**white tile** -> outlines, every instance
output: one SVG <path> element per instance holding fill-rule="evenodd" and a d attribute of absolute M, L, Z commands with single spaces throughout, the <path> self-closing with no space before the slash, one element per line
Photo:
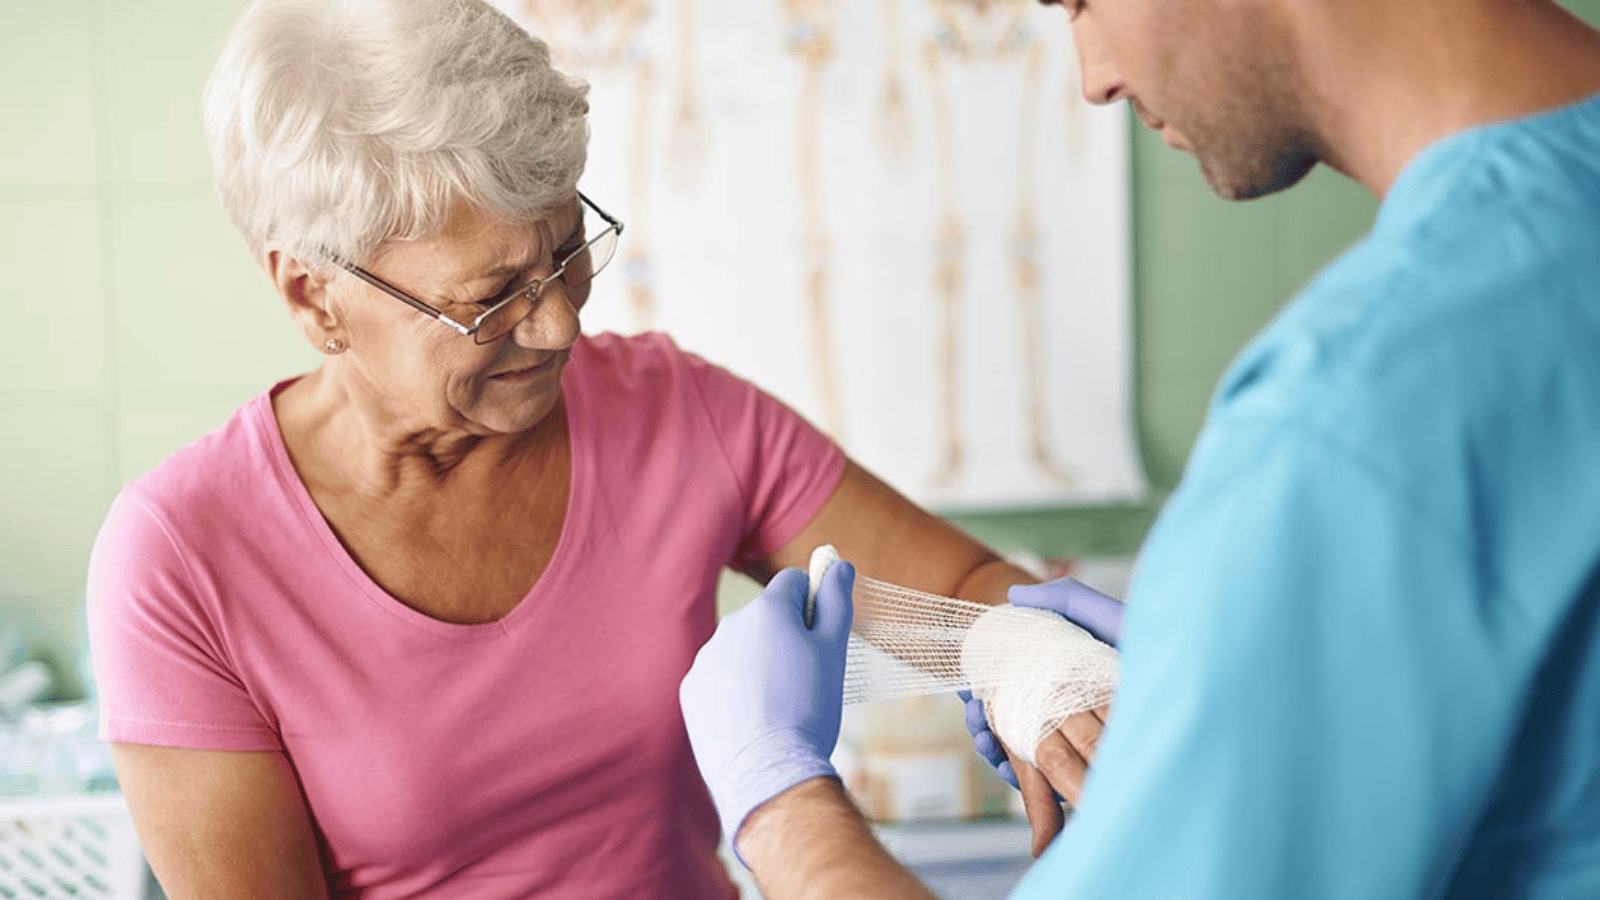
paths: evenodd
<path fill-rule="evenodd" d="M 0 197 L 0 273 L 0 308 L 6 309 L 7 329 L 6 351 L 0 354 L 0 396 L 101 398 L 106 388 L 107 301 L 102 272 L 97 204 L 91 200 L 55 200 Z"/>
<path fill-rule="evenodd" d="M 51 0 L 47 2 L 7 2 L 5 27 L 0 30 L 0 107 L 6 119 L 5 139 L 0 142 L 0 186 L 90 184 L 98 179 L 98 139 L 96 82 L 102 62 L 98 55 L 96 8 L 92 0 Z"/>
<path fill-rule="evenodd" d="M 221 390 L 232 396 L 250 396 L 282 378 L 312 368 L 319 359 L 293 327 L 285 309 L 213 198 L 198 192 L 187 198 L 139 200 L 119 199 L 111 203 L 112 304 L 116 321 L 115 378 L 122 400 L 172 406 L 174 397 Z"/>
<path fill-rule="evenodd" d="M 104 0 L 110 102 L 108 117 L 113 177 L 118 183 L 143 182 L 209 183 L 210 173 L 200 112 L 201 91 L 228 32 L 247 4 L 234 0 Z"/>
<path fill-rule="evenodd" d="M 113 450 L 108 441 L 109 410 L 103 401 L 0 397 L 0 410 L 4 439 L 0 441 L 0 493 L 0 596 L 76 596 L 82 593 L 89 551 L 101 521 L 117 488 L 112 474 Z"/>

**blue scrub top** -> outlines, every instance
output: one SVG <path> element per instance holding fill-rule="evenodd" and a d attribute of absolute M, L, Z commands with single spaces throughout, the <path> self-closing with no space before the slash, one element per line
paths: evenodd
<path fill-rule="evenodd" d="M 1600 96 L 1568 108 L 1454 135 L 1421 152 L 1394 185 L 1369 236 L 1323 273 L 1235 362 L 1220 385 L 1183 482 L 1147 540 L 1130 593 L 1120 690 L 1078 815 L 1013 895 L 1015 899 L 1284 900 L 1291 898 L 1600 898 Z"/>

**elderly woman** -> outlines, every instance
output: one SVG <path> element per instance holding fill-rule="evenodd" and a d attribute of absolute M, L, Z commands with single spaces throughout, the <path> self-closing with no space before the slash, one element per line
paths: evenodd
<path fill-rule="evenodd" d="M 757 389 L 656 336 L 581 336 L 579 315 L 623 225 L 575 188 L 586 156 L 586 89 L 551 68 L 547 47 L 479 0 L 257 0 L 234 30 L 205 92 L 206 126 L 221 200 L 302 334 L 326 359 L 315 371 L 280 382 L 120 493 L 98 537 L 90 573 L 91 638 L 103 696 L 103 724 L 147 857 L 171 897 L 529 897 L 726 898 L 736 893 L 716 855 L 719 825 L 688 747 L 676 691 L 696 651 L 714 629 L 718 571 L 728 565 L 763 580 L 829 541 L 875 577 L 993 602 L 1026 575 L 874 480 L 798 416 Z"/>

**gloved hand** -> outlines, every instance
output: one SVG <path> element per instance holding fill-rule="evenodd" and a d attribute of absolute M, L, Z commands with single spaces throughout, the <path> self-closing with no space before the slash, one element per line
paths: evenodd
<path fill-rule="evenodd" d="M 1070 577 L 1064 577 L 1047 583 L 1014 585 L 1008 591 L 1008 599 L 1015 606 L 1038 608 L 1055 612 L 1087 631 L 1101 641 L 1115 647 L 1119 643 L 1125 606 L 1122 601 L 1106 595 Z"/>
<path fill-rule="evenodd" d="M 724 831 L 737 854 L 737 830 L 753 810 L 793 785 L 814 777 L 837 775 L 829 760 L 838 739 L 842 713 L 844 673 L 852 613 L 853 566 L 841 561 L 828 568 L 817 591 L 814 624 L 808 631 L 802 617 L 809 583 L 806 571 L 784 568 L 748 606 L 726 617 L 700 651 L 680 687 L 680 702 L 696 761 L 718 811 Z"/>
<path fill-rule="evenodd" d="M 1083 628 L 1099 640 L 1115 646 L 1120 638 L 1124 608 L 1123 602 L 1103 594 L 1072 578 L 1064 577 L 1047 583 L 1016 585 L 1008 590 L 1008 599 L 1013 605 L 1043 609 L 1055 612 Z M 990 729 L 983 703 L 968 691 L 962 690 L 957 692 L 965 704 L 965 721 L 978 753 L 995 767 L 1001 778 L 1014 787 L 1018 787 L 1017 777 L 1001 743 Z"/>

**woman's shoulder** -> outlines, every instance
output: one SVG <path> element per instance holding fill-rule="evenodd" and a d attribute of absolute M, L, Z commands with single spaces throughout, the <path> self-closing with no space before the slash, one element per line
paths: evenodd
<path fill-rule="evenodd" d="M 694 353 L 681 347 L 665 332 L 646 332 L 634 335 L 607 333 L 583 336 L 574 350 L 574 374 L 584 386 L 605 391 L 624 391 L 635 396 L 661 397 L 665 393 L 692 385 L 702 392 L 708 381 L 740 380 Z"/>
<path fill-rule="evenodd" d="M 238 407 L 225 422 L 174 452 L 124 488 L 123 494 L 137 499 L 142 506 L 161 513 L 163 518 L 181 519 L 196 518 L 213 521 L 225 515 L 229 508 L 258 505 L 251 498 L 259 499 L 262 481 L 277 477 L 273 448 L 275 422 L 271 398 L 277 386 Z"/>
<path fill-rule="evenodd" d="M 581 336 L 575 348 L 575 356 L 581 359 L 586 369 L 632 370 L 671 367 L 700 359 L 693 354 L 679 347 L 669 334 L 658 331 L 649 331 L 631 335 L 606 332 Z"/>

